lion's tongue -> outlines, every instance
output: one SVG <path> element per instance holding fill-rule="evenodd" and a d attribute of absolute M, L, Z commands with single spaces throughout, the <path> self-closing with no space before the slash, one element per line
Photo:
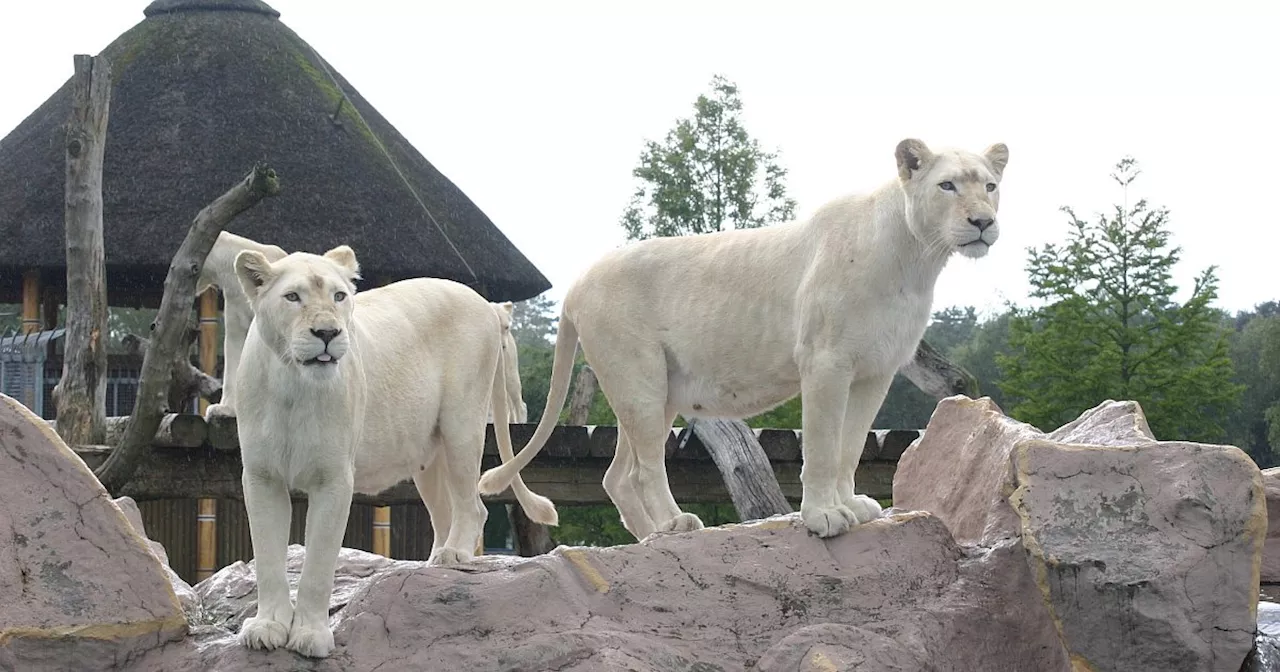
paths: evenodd
<path fill-rule="evenodd" d="M 332 357 L 326 353 L 322 353 L 316 357 L 317 360 L 323 362 L 328 362 L 332 360 Z"/>

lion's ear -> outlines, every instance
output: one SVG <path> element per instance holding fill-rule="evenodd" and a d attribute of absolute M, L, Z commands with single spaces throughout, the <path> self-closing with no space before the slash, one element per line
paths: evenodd
<path fill-rule="evenodd" d="M 914 173 L 920 170 L 930 162 L 934 155 L 923 141 L 912 138 L 908 138 L 901 141 L 897 146 L 895 152 L 900 179 L 904 182 L 908 181 Z"/>
<path fill-rule="evenodd" d="M 256 299 L 262 287 L 274 279 L 275 273 L 265 255 L 260 252 L 252 250 L 244 250 L 236 255 L 234 263 L 234 270 L 244 292 L 251 299 Z"/>
<path fill-rule="evenodd" d="M 343 268 L 348 274 L 349 280 L 354 281 L 360 279 L 360 273 L 359 264 L 352 248 L 346 245 L 341 245 L 326 252 L 323 256 Z"/>
<path fill-rule="evenodd" d="M 984 156 L 998 175 L 1002 175 L 1009 158 L 1009 154 L 1007 146 L 1003 143 L 996 143 L 987 148 L 984 153 Z"/>
<path fill-rule="evenodd" d="M 497 304 L 509 317 L 513 314 L 513 309 L 514 307 L 512 302 L 508 301 Z"/>

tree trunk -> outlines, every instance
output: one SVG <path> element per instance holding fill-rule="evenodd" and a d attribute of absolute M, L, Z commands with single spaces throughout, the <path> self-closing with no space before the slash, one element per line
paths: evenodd
<path fill-rule="evenodd" d="M 594 372 L 589 365 L 584 365 L 580 370 L 575 382 L 569 405 L 569 411 L 566 425 L 577 426 L 585 425 L 588 421 L 593 401 L 598 388 L 598 381 Z"/>
<path fill-rule="evenodd" d="M 700 419 L 690 421 L 690 428 L 710 454 L 720 471 L 741 521 L 756 520 L 779 514 L 791 513 L 793 510 L 783 494 L 768 458 L 756 438 L 753 430 L 740 420 Z"/>
<path fill-rule="evenodd" d="M 218 393 L 223 389 L 221 381 L 207 374 L 192 364 L 190 360 L 190 349 L 200 331 L 190 325 L 174 353 L 170 382 L 167 394 L 167 411 L 171 413 L 190 413 L 189 406 L 193 400 L 202 398 L 208 400 L 216 401 Z M 145 360 L 145 354 L 150 346 L 150 340 L 135 334 L 129 334 L 122 338 L 122 343 L 133 361 Z"/>
<path fill-rule="evenodd" d="M 59 435 L 70 445 L 101 444 L 105 434 L 105 408 L 107 369 L 107 312 L 102 213 L 102 171 L 111 89 L 110 63 L 103 56 L 75 55 L 71 114 L 66 130 L 65 229 L 67 280 L 67 305 L 65 347 L 62 377 L 55 389 Z"/>
<path fill-rule="evenodd" d="M 520 505 L 517 503 L 509 506 L 509 515 L 511 521 L 515 553 L 523 557 L 531 557 L 544 554 L 554 549 L 556 545 L 551 536 L 547 526 L 536 523 L 529 519 Z"/>
<path fill-rule="evenodd" d="M 238 214 L 252 207 L 264 198 L 277 194 L 280 188 L 274 170 L 260 163 L 243 180 L 198 213 L 169 268 L 160 307 L 143 363 L 136 403 L 120 445 L 96 471 L 98 478 L 109 491 L 116 492 L 126 484 L 133 474 L 141 457 L 149 451 L 163 416 L 175 354 L 184 341 L 195 297 L 196 284 L 206 258 L 222 229 Z"/>
<path fill-rule="evenodd" d="M 963 395 L 974 399 L 978 396 L 979 388 L 977 379 L 963 368 L 951 362 L 925 341 L 921 340 L 912 361 L 902 367 L 901 372 L 906 378 L 927 395 L 939 400 L 954 395 Z"/>

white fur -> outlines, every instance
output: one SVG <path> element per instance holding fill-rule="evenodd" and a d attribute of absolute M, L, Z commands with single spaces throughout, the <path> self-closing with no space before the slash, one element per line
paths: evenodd
<path fill-rule="evenodd" d="M 340 246 L 322 256 L 297 252 L 273 263 L 256 251 L 240 252 L 234 268 L 254 312 L 239 364 L 238 428 L 243 464 L 243 485 L 258 576 L 257 614 L 245 622 L 238 638 L 247 647 L 272 649 L 283 645 L 307 656 L 326 657 L 334 645 L 327 616 L 335 563 L 345 529 L 353 492 L 380 493 L 411 475 L 430 514 L 435 537 L 429 564 L 450 564 L 471 560 L 487 514 L 477 489 L 489 404 L 496 410 L 495 431 L 504 460 L 511 459 L 500 330 L 494 307 L 467 286 L 441 279 L 412 279 L 356 294 L 357 261 L 350 247 Z M 290 489 L 306 492 L 309 503 L 305 532 L 306 554 L 295 607 L 290 602 L 284 563 L 290 523 Z M 555 505 L 514 483 L 517 496 L 532 520 L 555 525 Z"/>
<path fill-rule="evenodd" d="M 627 529 L 639 539 L 654 532 L 699 529 L 702 521 L 678 508 L 666 479 L 664 444 L 675 415 L 742 418 L 761 413 L 801 393 L 803 406 L 802 519 L 819 536 L 830 537 L 882 514 L 875 500 L 855 493 L 854 477 L 867 433 L 896 371 L 911 358 L 929 319 L 935 282 L 953 252 L 980 258 L 997 238 L 998 185 L 1008 157 L 1005 145 L 994 145 L 981 155 L 953 149 L 934 153 L 918 140 L 905 140 L 896 147 L 899 178 L 869 194 L 844 197 L 828 204 L 807 220 L 763 228 L 639 242 L 611 252 L 596 263 L 569 289 L 564 300 L 547 405 L 535 435 L 515 460 L 485 473 L 480 482 L 481 493 L 500 493 L 544 445 L 565 402 L 576 345 L 578 341 L 619 421 L 619 444 L 603 482 Z"/>
<path fill-rule="evenodd" d="M 261 244 L 253 240 L 222 231 L 205 261 L 197 285 L 197 295 L 213 286 L 221 290 L 224 302 L 224 367 L 222 379 L 222 396 L 219 403 L 210 405 L 206 410 L 205 417 L 210 418 L 217 416 L 235 416 L 235 400 L 237 389 L 236 371 L 246 337 L 253 318 L 253 312 L 236 276 L 234 268 L 235 257 L 242 251 L 253 250 L 260 252 L 270 261 L 278 261 L 286 256 L 286 252 L 278 246 Z"/>
<path fill-rule="evenodd" d="M 508 398 L 509 422 L 522 424 L 527 422 L 527 406 L 522 397 L 522 386 L 519 374 L 518 346 L 511 331 L 511 320 L 514 306 L 510 301 L 491 304 L 499 317 L 502 339 L 502 348 L 505 370 L 505 390 Z M 492 408 L 490 408 L 489 418 L 492 423 Z"/>

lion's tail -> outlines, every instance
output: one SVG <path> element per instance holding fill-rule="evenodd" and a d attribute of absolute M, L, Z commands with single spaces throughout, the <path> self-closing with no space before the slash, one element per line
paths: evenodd
<path fill-rule="evenodd" d="M 511 457 L 510 438 L 503 415 L 502 432 L 506 433 L 507 448 L 502 453 L 504 464 L 485 472 L 480 478 L 479 489 L 481 493 L 490 495 L 500 493 L 515 481 L 517 485 L 515 491 L 523 506 L 525 501 L 520 496 L 520 488 L 525 488 L 519 478 L 519 472 L 532 461 L 544 446 L 558 422 L 560 412 L 566 402 L 578 341 L 576 327 L 569 318 L 562 313 L 555 348 L 550 385 L 545 408 L 534 435 L 518 455 Z M 524 506 L 531 519 L 537 520 L 529 506 Z M 499 449 L 503 451 L 503 439 L 499 436 Z M 495 405 L 495 420 L 499 414 Z"/>
<path fill-rule="evenodd" d="M 508 396 L 506 386 L 506 356 L 500 351 L 492 387 L 491 400 L 494 431 L 502 461 L 508 463 L 514 459 L 512 441 L 509 430 L 509 419 Z M 532 492 L 523 481 L 517 472 L 511 480 L 511 485 L 518 501 L 531 521 L 552 526 L 558 525 L 558 515 L 555 505 L 550 499 Z"/>

